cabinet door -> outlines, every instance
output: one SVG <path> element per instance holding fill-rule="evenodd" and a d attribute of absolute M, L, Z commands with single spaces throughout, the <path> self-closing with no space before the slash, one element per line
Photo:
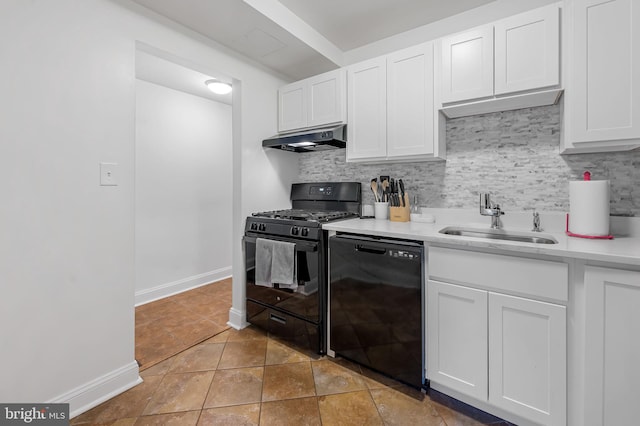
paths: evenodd
<path fill-rule="evenodd" d="M 640 2 L 632 0 L 574 0 L 573 21 L 572 91 L 566 95 L 571 97 L 572 116 L 570 118 L 572 143 L 615 140 L 640 138 L 640 51 L 637 47 L 640 43 Z"/>
<path fill-rule="evenodd" d="M 429 280 L 427 290 L 427 379 L 483 401 L 487 400 L 488 383 L 487 372 L 487 292 L 475 289 Z"/>
<path fill-rule="evenodd" d="M 586 303 L 585 326 L 585 425 L 626 425 L 637 424 L 640 417 L 640 391 L 638 387 L 640 380 L 640 272 L 585 266 L 585 295 Z"/>
<path fill-rule="evenodd" d="M 524 13 L 499 21 L 494 25 L 495 49 L 495 95 L 559 85 L 559 54 L 560 50 L 559 25 L 559 8 L 554 5 Z"/>
<path fill-rule="evenodd" d="M 442 47 L 442 99 L 444 103 L 468 100 L 478 98 L 493 96 L 494 88 L 493 26 L 486 26 L 478 29 L 441 39 Z"/>
<path fill-rule="evenodd" d="M 489 292 L 489 403 L 537 423 L 548 425 L 566 425 L 566 308 L 563 306 Z"/>
<path fill-rule="evenodd" d="M 392 158 L 409 158 L 419 155 L 429 155 L 434 153 L 434 113 L 433 62 L 433 43 L 427 43 L 415 47 L 396 52 L 387 57 L 387 120 L 387 157 Z"/>
<path fill-rule="evenodd" d="M 307 123 L 307 117 L 306 90 L 304 82 L 300 81 L 283 87 L 278 90 L 278 131 L 283 132 L 306 127 Z"/>
<path fill-rule="evenodd" d="M 327 124 L 344 122 L 346 117 L 346 94 L 345 90 L 346 82 L 346 71 L 342 69 L 326 73 L 307 79 L 308 95 L 307 124 L 310 128 Z"/>
<path fill-rule="evenodd" d="M 386 158 L 387 135 L 386 130 L 387 99 L 386 95 L 387 89 L 386 61 L 384 57 L 370 60 L 350 66 L 347 70 L 348 92 L 348 103 L 347 150 L 346 157 L 347 161 L 354 161 Z"/>

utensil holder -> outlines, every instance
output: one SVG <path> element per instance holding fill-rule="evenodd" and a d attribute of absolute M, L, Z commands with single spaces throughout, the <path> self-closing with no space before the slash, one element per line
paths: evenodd
<path fill-rule="evenodd" d="M 410 221 L 410 210 L 409 197 L 408 193 L 405 193 L 404 198 L 404 206 L 394 207 L 389 207 L 389 220 L 397 222 L 406 222 Z"/>
<path fill-rule="evenodd" d="M 387 220 L 388 218 L 388 213 L 389 209 L 388 202 L 375 202 L 374 207 L 374 213 L 375 219 L 382 220 Z"/>

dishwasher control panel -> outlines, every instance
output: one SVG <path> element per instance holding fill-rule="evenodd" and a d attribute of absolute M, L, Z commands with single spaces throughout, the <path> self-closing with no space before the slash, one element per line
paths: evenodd
<path fill-rule="evenodd" d="M 409 251 L 403 250 L 392 249 L 388 250 L 388 255 L 395 258 L 414 259 L 420 259 L 420 253 L 418 252 Z"/>

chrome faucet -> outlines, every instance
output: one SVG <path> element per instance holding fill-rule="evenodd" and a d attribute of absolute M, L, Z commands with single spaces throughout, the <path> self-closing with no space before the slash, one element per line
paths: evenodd
<path fill-rule="evenodd" d="M 493 204 L 490 198 L 490 194 L 486 193 L 482 194 L 481 192 L 480 197 L 480 214 L 484 216 L 491 216 L 491 229 L 500 229 L 501 225 L 500 216 L 505 214 L 500 208 L 499 204 Z"/>
<path fill-rule="evenodd" d="M 544 230 L 541 227 L 540 217 L 539 213 L 534 210 L 533 215 L 533 227 L 532 231 L 536 232 L 540 232 Z"/>

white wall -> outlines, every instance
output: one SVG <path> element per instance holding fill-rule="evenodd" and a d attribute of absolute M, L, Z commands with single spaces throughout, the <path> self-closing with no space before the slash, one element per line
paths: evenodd
<path fill-rule="evenodd" d="M 135 52 L 137 40 L 181 57 L 204 68 L 220 70 L 234 77 L 239 91 L 234 95 L 233 198 L 234 275 L 243 271 L 240 246 L 243 218 L 250 211 L 288 202 L 288 184 L 297 171 L 297 164 L 291 155 L 263 152 L 259 141 L 276 130 L 276 88 L 284 82 L 221 47 L 160 18 L 141 16 L 139 7 L 127 1 L 89 0 L 3 0 L 0 4 L 0 94 L 0 177 L 3 183 L 0 206 L 0 285 L 4 293 L 0 300 L 0 340 L 2 347 L 0 367 L 0 402 L 70 402 L 73 416 L 137 382 L 138 373 L 134 358 L 134 218 Z M 98 186 L 98 164 L 102 161 L 118 163 L 118 187 Z M 234 312 L 244 312 L 243 277 L 234 278 Z M 246 183 L 259 175 L 259 186 Z"/>
<path fill-rule="evenodd" d="M 137 79 L 136 86 L 135 214 L 135 238 L 136 304 L 144 303 L 201 285 L 231 276 L 232 214 L 232 106 Z"/>

